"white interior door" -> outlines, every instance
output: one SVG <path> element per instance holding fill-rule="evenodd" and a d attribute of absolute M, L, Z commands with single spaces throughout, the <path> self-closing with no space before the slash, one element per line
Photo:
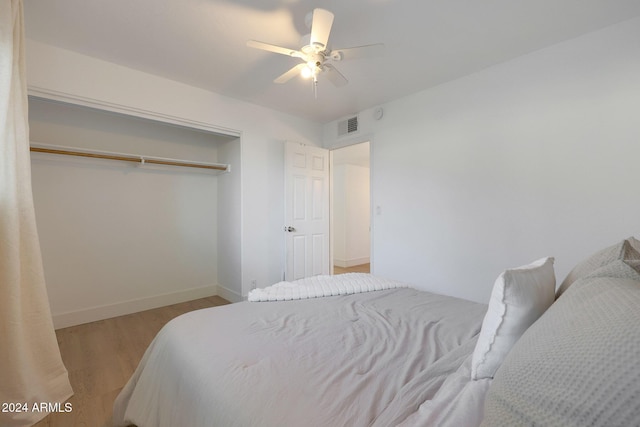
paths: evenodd
<path fill-rule="evenodd" d="M 285 280 L 289 281 L 311 276 L 323 274 L 330 274 L 329 215 L 329 151 L 322 148 L 287 142 L 285 148 L 285 249 L 286 253 Z"/>

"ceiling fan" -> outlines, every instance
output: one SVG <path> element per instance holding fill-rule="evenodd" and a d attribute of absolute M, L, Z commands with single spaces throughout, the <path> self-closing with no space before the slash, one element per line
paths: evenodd
<path fill-rule="evenodd" d="M 349 82 L 330 62 L 374 56 L 380 54 L 384 48 L 384 44 L 376 44 L 340 49 L 328 49 L 328 41 L 334 18 L 334 14 L 328 10 L 317 8 L 306 18 L 312 32 L 303 38 L 303 45 L 299 50 L 291 49 L 253 40 L 247 41 L 247 46 L 292 57 L 299 58 L 302 62 L 284 73 L 275 79 L 275 83 L 285 83 L 299 74 L 306 78 L 312 78 L 315 94 L 319 74 L 324 74 L 329 81 L 338 87 L 343 86 Z"/>

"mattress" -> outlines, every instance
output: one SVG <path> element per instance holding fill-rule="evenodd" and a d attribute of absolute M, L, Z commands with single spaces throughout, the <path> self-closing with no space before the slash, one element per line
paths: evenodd
<path fill-rule="evenodd" d="M 379 426 L 408 425 L 450 408 L 437 399 L 438 394 L 447 396 L 446 402 L 463 396 L 466 387 L 457 376 L 473 351 L 486 306 L 468 301 L 407 288 L 329 297 L 279 302 L 245 302 L 191 312 L 169 322 L 158 334 L 147 350 L 133 376 L 117 398 L 114 407 L 114 426 L 135 425 L 140 427 L 209 426 Z"/>

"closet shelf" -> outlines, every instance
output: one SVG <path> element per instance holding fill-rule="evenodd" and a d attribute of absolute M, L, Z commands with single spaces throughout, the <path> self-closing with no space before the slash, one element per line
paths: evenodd
<path fill-rule="evenodd" d="M 41 144 L 31 143 L 29 151 L 50 154 L 64 155 L 131 162 L 142 164 L 152 164 L 194 168 L 203 169 L 214 171 L 221 173 L 230 172 L 230 164 L 208 163 L 151 156 L 89 150 L 45 144 Z"/>

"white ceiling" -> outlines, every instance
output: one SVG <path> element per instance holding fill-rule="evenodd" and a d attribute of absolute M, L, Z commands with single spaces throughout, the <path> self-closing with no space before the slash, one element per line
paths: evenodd
<path fill-rule="evenodd" d="M 475 72 L 487 67 L 606 26 L 640 15 L 640 0 L 263 0 L 24 0 L 26 33 L 29 38 L 264 106 L 324 123 Z M 302 35 L 309 32 L 304 23 L 305 15 L 316 7 L 322 7 L 333 12 L 335 16 L 329 47 L 340 48 L 377 43 L 385 43 L 385 53 L 383 57 L 343 61 L 335 66 L 350 80 L 348 85 L 337 89 L 321 77 L 318 87 L 318 98 L 314 99 L 311 82 L 297 78 L 283 85 L 273 84 L 272 80 L 296 64 L 297 59 L 249 48 L 245 44 L 248 38 L 297 49 Z"/>

